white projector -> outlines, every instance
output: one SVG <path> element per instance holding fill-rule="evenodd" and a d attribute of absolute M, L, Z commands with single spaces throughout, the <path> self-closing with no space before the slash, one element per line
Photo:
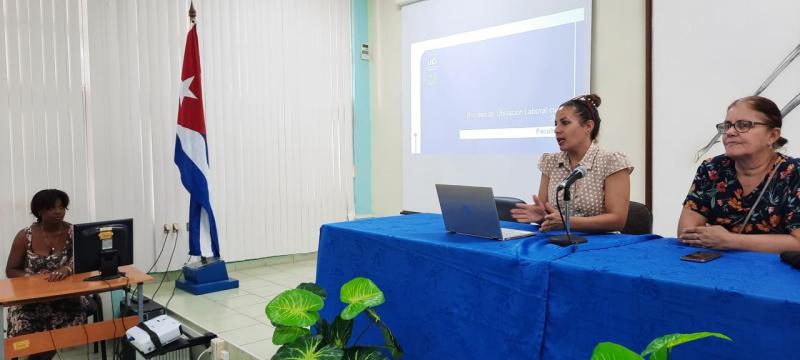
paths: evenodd
<path fill-rule="evenodd" d="M 181 324 L 176 320 L 166 315 L 161 315 L 136 326 L 131 328 L 126 331 L 127 341 L 144 354 L 147 354 L 156 350 L 157 346 L 153 338 L 156 337 L 162 346 L 166 345 L 177 339 L 181 336 L 180 328 Z"/>

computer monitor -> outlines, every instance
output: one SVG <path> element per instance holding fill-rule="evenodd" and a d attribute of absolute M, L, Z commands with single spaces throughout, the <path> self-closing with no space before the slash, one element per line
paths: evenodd
<path fill-rule="evenodd" d="M 95 281 L 112 279 L 125 275 L 118 271 L 118 266 L 133 264 L 133 219 L 122 219 L 80 224 L 74 225 L 73 253 L 74 259 L 75 273 L 80 273 L 99 270 L 101 274 L 84 280 L 88 281 Z"/>

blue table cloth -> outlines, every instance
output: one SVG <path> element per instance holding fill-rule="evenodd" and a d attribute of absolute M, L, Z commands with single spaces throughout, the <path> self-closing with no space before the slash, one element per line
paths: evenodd
<path fill-rule="evenodd" d="M 554 262 L 551 267 L 549 286 L 550 306 L 545 338 L 544 359 L 586 359 L 598 342 L 611 341 L 622 344 L 640 353 L 653 338 L 670 333 L 687 333 L 703 331 L 721 332 L 731 337 L 733 342 L 712 338 L 674 347 L 672 359 L 800 359 L 800 273 L 781 262 L 776 254 L 725 251 L 721 258 L 707 263 L 683 262 L 680 257 L 698 250 L 684 245 L 673 239 L 662 239 L 609 249 L 577 253 Z"/>
<path fill-rule="evenodd" d="M 357 276 L 369 277 L 385 292 L 386 302 L 376 309 L 392 330 L 405 351 L 405 359 L 539 359 L 546 326 L 550 264 L 557 259 L 573 255 L 571 247 L 563 248 L 547 243 L 547 237 L 542 235 L 509 241 L 499 241 L 446 233 L 440 214 L 417 214 L 324 225 L 321 229 L 318 257 L 317 283 L 328 291 L 329 299 L 321 314 L 331 320 L 344 306 L 339 300 L 339 289 L 343 283 Z M 576 254 L 623 246 L 651 239 L 656 236 L 588 235 L 589 243 L 581 245 Z M 378 331 L 371 329 L 359 340 L 359 344 L 381 344 L 382 339 Z M 506 227 L 534 230 L 533 226 L 525 224 L 503 223 Z M 357 337 L 366 323 L 356 322 L 353 338 Z"/>

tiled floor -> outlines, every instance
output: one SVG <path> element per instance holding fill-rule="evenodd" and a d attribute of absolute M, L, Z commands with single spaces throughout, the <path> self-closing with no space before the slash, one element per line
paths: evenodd
<path fill-rule="evenodd" d="M 231 351 L 231 359 L 269 359 L 279 347 L 271 343 L 271 337 L 274 329 L 269 323 L 264 311 L 268 302 L 276 295 L 284 290 L 296 287 L 300 282 L 314 282 L 316 273 L 316 261 L 314 258 L 286 263 L 241 269 L 229 265 L 229 276 L 240 281 L 240 288 L 196 296 L 175 288 L 175 293 L 167 309 L 176 315 L 182 322 L 199 331 L 209 331 L 215 333 L 229 343 L 228 347 Z M 174 288 L 174 281 L 166 280 L 154 298 L 159 304 L 166 305 Z M 61 355 L 64 360 L 87 359 L 84 347 L 64 351 Z M 158 286 L 158 282 L 145 285 L 145 295 L 151 297 Z"/>

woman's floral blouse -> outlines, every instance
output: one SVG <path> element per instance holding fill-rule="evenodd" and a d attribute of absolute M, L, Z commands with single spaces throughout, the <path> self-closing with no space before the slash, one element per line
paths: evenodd
<path fill-rule="evenodd" d="M 736 176 L 735 162 L 729 157 L 722 155 L 704 161 L 699 167 L 683 205 L 704 216 L 710 225 L 720 225 L 732 232 L 739 233 L 744 220 L 777 165 L 777 171 L 744 229 L 743 234 L 787 234 L 800 227 L 800 160 L 789 157 L 779 153 L 770 170 L 759 185 L 748 194 L 743 196 L 743 189 Z"/>

